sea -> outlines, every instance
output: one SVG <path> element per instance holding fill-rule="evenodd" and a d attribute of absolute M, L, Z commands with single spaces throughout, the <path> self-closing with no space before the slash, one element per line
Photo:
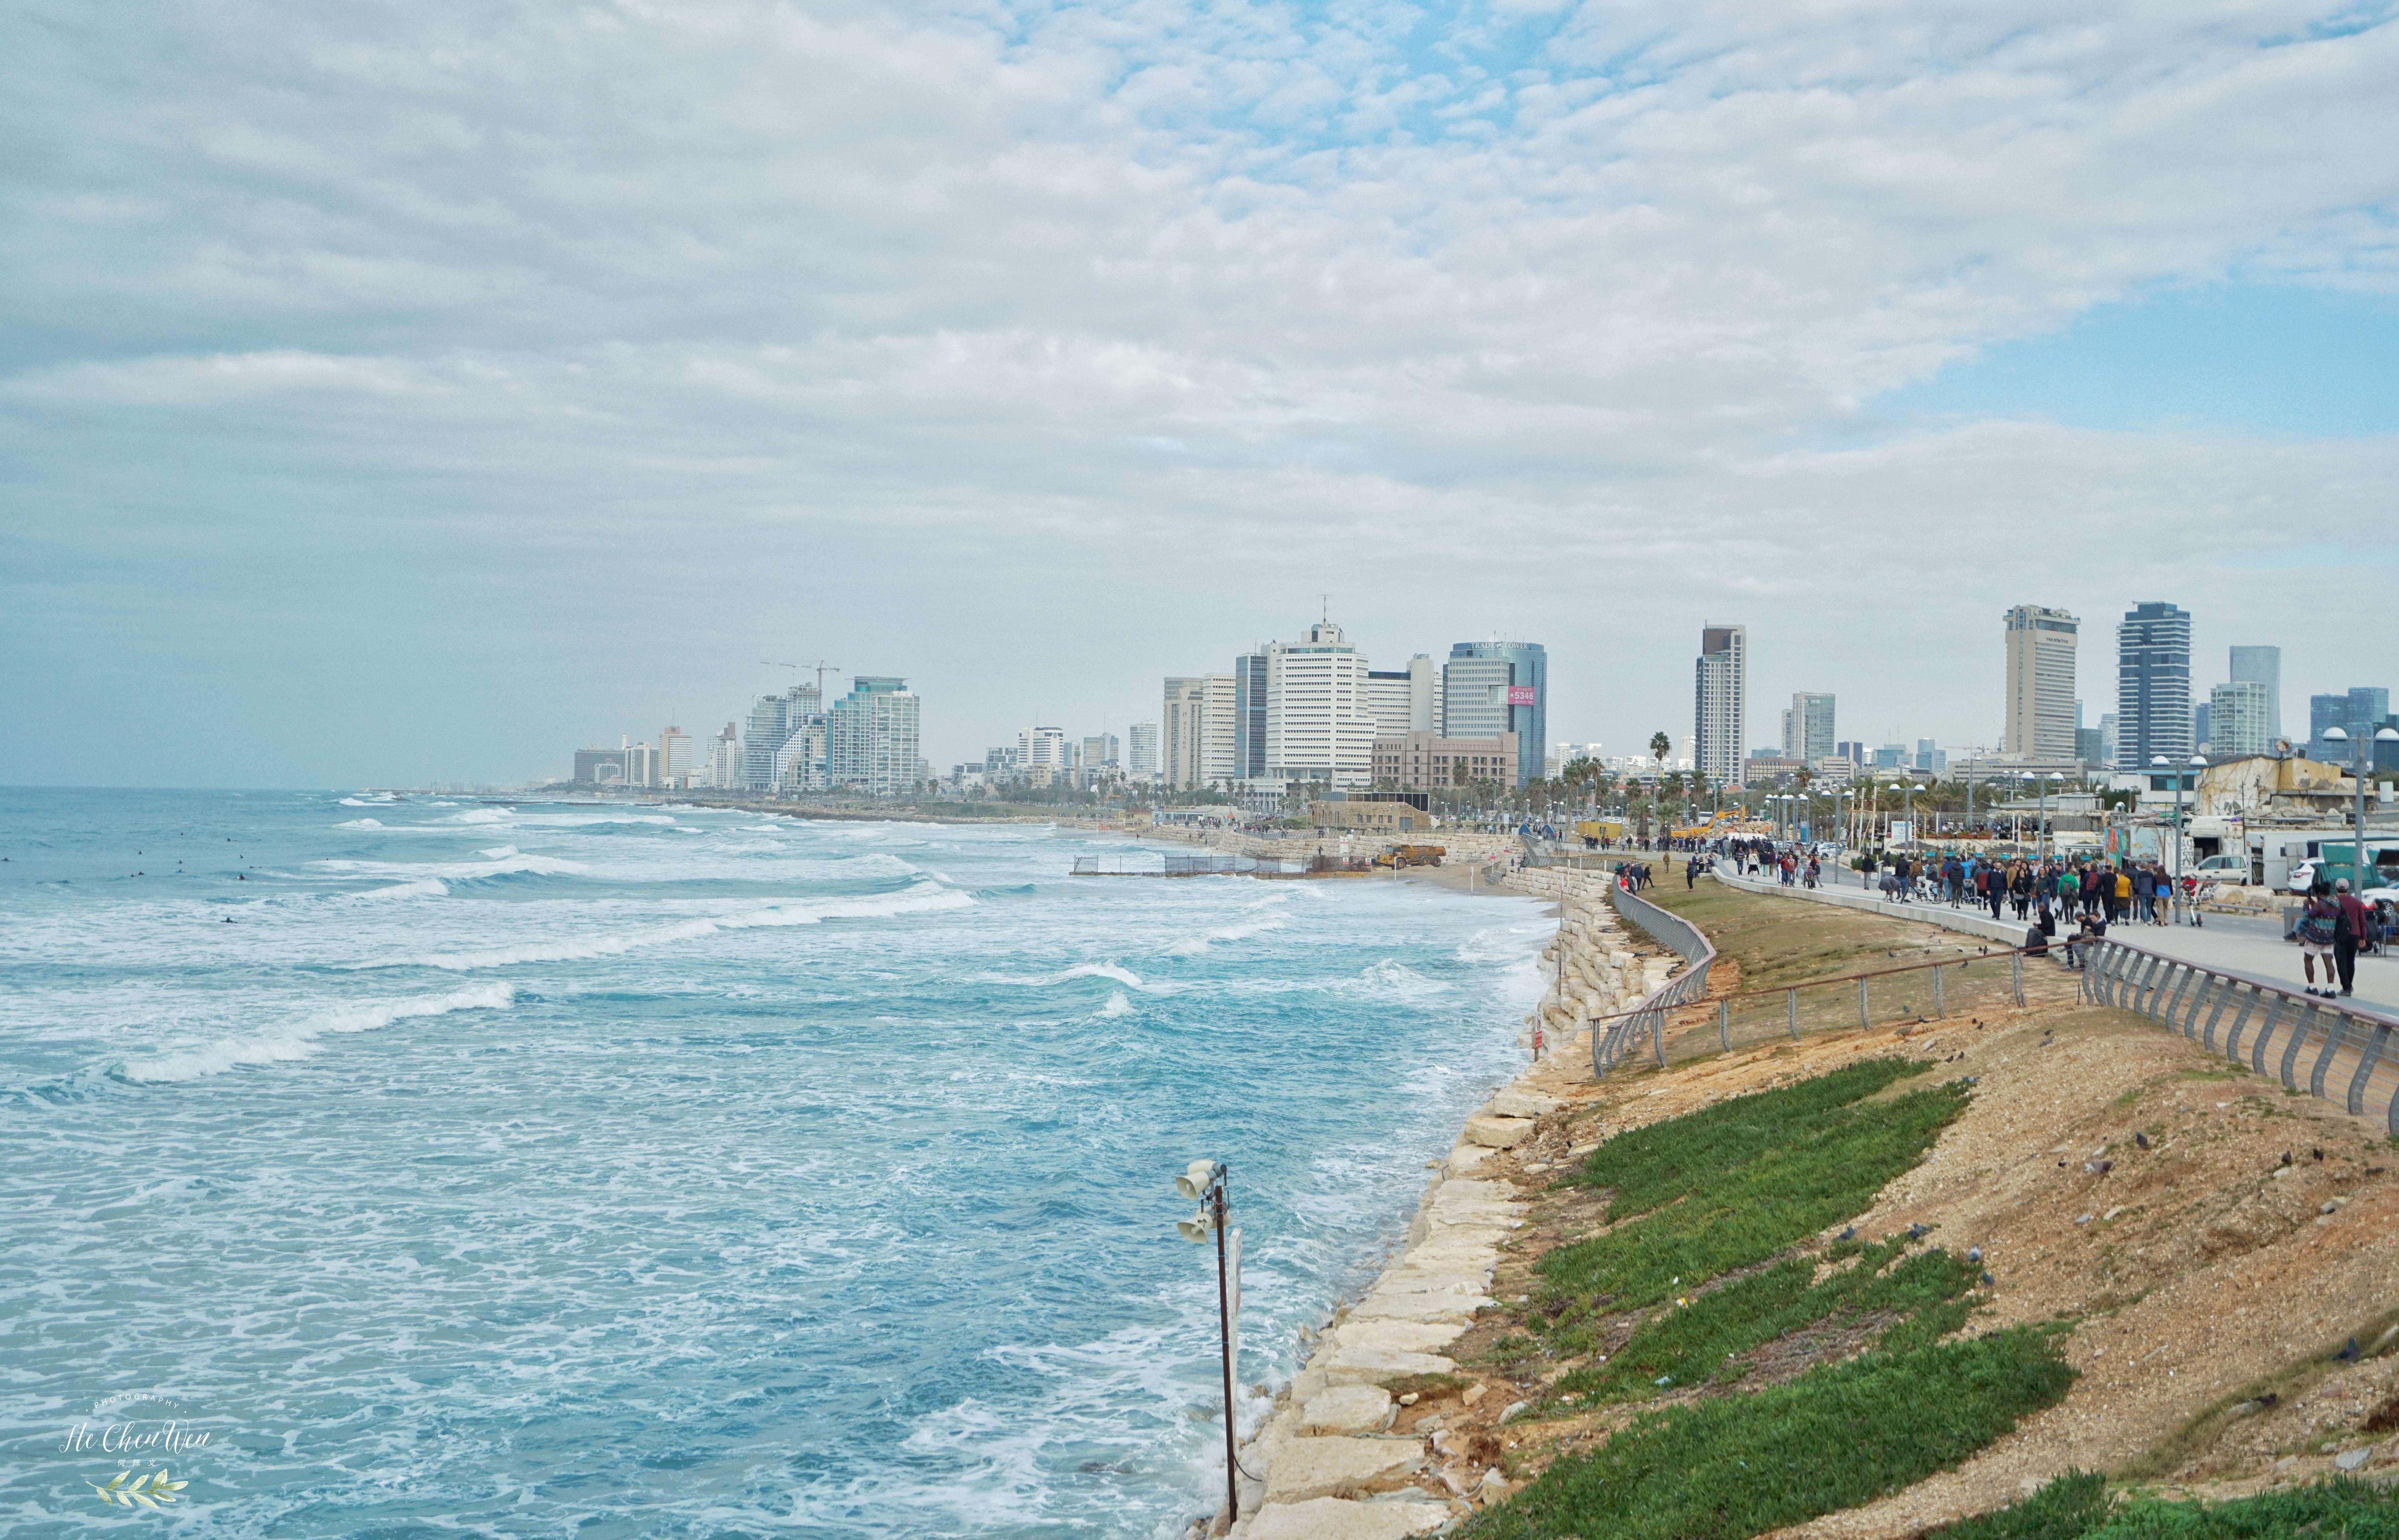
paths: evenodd
<path fill-rule="evenodd" d="M 0 1533 L 53 1537 L 119 1528 L 205 1536 L 1162 1536 L 1213 1507 L 1224 1490 L 1214 1250 L 1178 1236 L 1172 1178 L 1196 1157 L 1224 1160 L 1242 1249 L 1239 1412 L 1246 1425 L 1295 1368 L 1302 1337 L 1389 1254 L 1464 1116 L 1525 1060 L 1520 1036 L 1551 925 L 1538 903 L 1390 879 L 1074 877 L 1077 856 L 1149 860 L 1155 848 L 1037 826 L 827 821 L 684 806 L 386 793 L 9 790 L 0 804 Z"/>

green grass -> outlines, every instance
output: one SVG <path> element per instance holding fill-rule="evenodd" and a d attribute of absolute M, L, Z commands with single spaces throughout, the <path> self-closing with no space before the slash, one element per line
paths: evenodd
<path fill-rule="evenodd" d="M 1615 1189 L 1609 1231 L 1552 1250 L 1537 1264 L 1545 1283 L 1539 1308 L 1563 1349 L 1575 1349 L 1577 1327 L 1602 1313 L 1651 1306 L 1723 1275 L 1759 1263 L 1866 1209 L 1888 1181 L 1913 1167 L 1969 1100 L 1961 1083 L 1916 1090 L 1862 1108 L 1859 1101 L 1929 1066 L 1903 1060 L 1868 1060 L 1789 1087 L 1740 1098 L 1677 1118 L 1616 1136 L 1592 1154 L 1577 1181 Z"/>
<path fill-rule="evenodd" d="M 2111 1509 L 2102 1474 L 2070 1469 L 2022 1502 L 1933 1531 L 1925 1540 L 2078 1540 L 2107 1520 Z"/>
<path fill-rule="evenodd" d="M 1814 1259 L 1795 1258 L 1702 1294 L 1645 1324 L 1606 1362 L 1571 1371 L 1555 1385 L 1557 1393 L 1593 1402 L 1643 1398 L 1658 1394 L 1661 1378 L 1677 1387 L 1738 1378 L 1742 1367 L 1730 1361 L 1756 1347 L 1822 1323 L 1849 1328 L 1886 1316 L 1894 1323 L 1883 1340 L 1891 1346 L 1931 1343 L 1962 1326 L 1972 1307 L 1966 1297 L 1980 1268 L 1935 1249 L 1902 1260 L 1904 1240 L 1864 1248 L 1856 1263 L 1813 1283 Z"/>
<path fill-rule="evenodd" d="M 1843 1364 L 1814 1370 L 1785 1385 L 1645 1414 L 1589 1455 L 1562 1458 L 1519 1495 L 1471 1521 L 1460 1533 L 1483 1540 L 1603 1535 L 1611 1540 L 1738 1540 L 1896 1492 L 1969 1456 L 2012 1428 L 2019 1418 L 2061 1399 L 2073 1377 L 2040 1329 L 2015 1328 L 1974 1339 L 1871 1352 Z"/>
<path fill-rule="evenodd" d="M 2379 1489 L 2340 1477 L 2325 1483 L 2216 1504 L 2148 1498 L 2111 1507 L 2102 1477 L 2071 1470 L 2022 1503 L 1933 1532 L 1931 1540 L 2276 1540 L 2283 1536 L 2311 1535 L 2325 1540 L 2399 1540 L 2399 1491 Z"/>

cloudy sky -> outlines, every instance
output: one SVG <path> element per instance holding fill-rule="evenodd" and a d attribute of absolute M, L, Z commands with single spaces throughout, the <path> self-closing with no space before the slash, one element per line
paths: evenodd
<path fill-rule="evenodd" d="M 926 752 L 946 764 L 1037 721 L 1081 733 L 1157 716 L 1159 683 L 1332 613 L 1381 664 L 1498 632 L 1552 649 L 1553 735 L 1622 746 L 1688 728 L 1691 658 L 1703 620 L 1751 627 L 1755 742 L 1794 688 L 1836 690 L 1843 736 L 1997 735 L 2005 606 L 2061 603 L 2084 617 L 2082 687 L 2094 722 L 2113 694 L 2113 619 L 2144 599 L 2195 610 L 2202 687 L 2236 642 L 2284 645 L 2286 731 L 2311 690 L 2399 682 L 2392 599 L 2399 491 L 2399 6 L 2360 3 L 1472 0 L 1461 5 L 1005 4 L 89 4 L 18 0 L 0 15 L 0 780 L 345 786 L 562 771 L 575 744 L 719 725 L 798 661 L 907 676 L 925 696 Z"/>

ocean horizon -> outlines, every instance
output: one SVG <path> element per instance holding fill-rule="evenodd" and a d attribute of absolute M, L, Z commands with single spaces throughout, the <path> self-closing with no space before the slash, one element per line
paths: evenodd
<path fill-rule="evenodd" d="M 1073 858 L 1131 847 L 1042 826 L 830 822 L 681 805 L 381 793 L 9 790 L 0 879 L 0 1198 L 16 1220 L 1 1265 L 1 1520 L 12 1534 L 63 1536 L 124 1515 L 91 1490 L 126 1469 L 171 1471 L 175 1533 L 204 1535 L 1170 1535 L 1222 1496 L 1213 1252 L 1180 1240 L 1170 1181 L 1194 1156 L 1225 1159 L 1246 1253 L 1241 1363 L 1245 1423 L 1294 1367 L 1300 1331 L 1371 1278 L 1465 1116 L 1525 1060 L 1518 1036 L 1552 926 L 1540 902 L 1390 880 L 1073 879 Z"/>

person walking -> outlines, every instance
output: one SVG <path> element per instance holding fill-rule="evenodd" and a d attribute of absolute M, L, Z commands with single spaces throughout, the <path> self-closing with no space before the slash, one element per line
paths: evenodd
<path fill-rule="evenodd" d="M 2304 905 L 2297 929 L 2307 982 L 2306 993 L 2312 997 L 2335 997 L 2337 978 L 2333 950 L 2340 910 L 2335 899 L 2319 885 L 2312 889 Z M 2316 987 L 2316 965 L 2319 958 L 2324 960 L 2325 988 Z"/>
<path fill-rule="evenodd" d="M 2333 937 L 2333 961 L 2338 976 L 2338 993 L 2342 996 L 2352 996 L 2356 959 L 2360 944 L 2368 935 L 2370 920 L 2365 903 L 2352 892 L 2350 881 L 2344 877 L 2335 883 L 2335 906 L 2338 912 Z"/>

